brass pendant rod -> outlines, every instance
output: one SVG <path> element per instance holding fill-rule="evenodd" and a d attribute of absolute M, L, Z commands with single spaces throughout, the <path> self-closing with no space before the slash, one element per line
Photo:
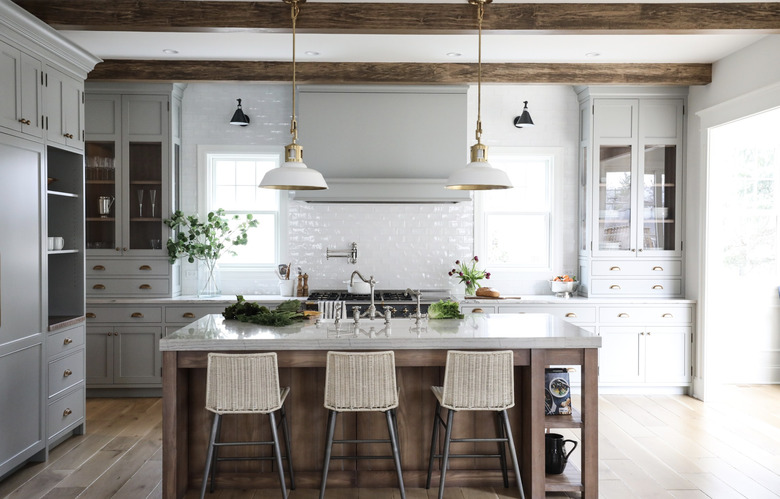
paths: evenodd
<path fill-rule="evenodd" d="M 298 0 L 291 0 L 292 36 L 292 109 L 291 130 L 290 130 L 293 137 L 292 142 L 294 145 L 297 141 L 296 99 L 296 23 L 300 10 Z"/>

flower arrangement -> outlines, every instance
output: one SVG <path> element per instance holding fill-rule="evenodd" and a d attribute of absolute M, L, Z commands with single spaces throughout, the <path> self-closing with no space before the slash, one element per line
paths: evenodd
<path fill-rule="evenodd" d="M 485 279 L 490 279 L 491 273 L 477 268 L 477 264 L 479 260 L 478 256 L 474 255 L 468 262 L 455 261 L 456 268 L 454 268 L 448 272 L 449 276 L 457 277 L 466 287 L 465 291 L 466 295 L 474 295 L 477 288 L 481 287 L 478 280 Z"/>

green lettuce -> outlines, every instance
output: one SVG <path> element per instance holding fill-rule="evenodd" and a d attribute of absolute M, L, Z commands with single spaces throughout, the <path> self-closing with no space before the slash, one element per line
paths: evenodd
<path fill-rule="evenodd" d="M 441 300 L 440 301 L 429 306 L 428 311 L 428 319 L 452 319 L 454 318 L 461 319 L 465 316 L 460 313 L 459 306 L 457 302 Z"/>

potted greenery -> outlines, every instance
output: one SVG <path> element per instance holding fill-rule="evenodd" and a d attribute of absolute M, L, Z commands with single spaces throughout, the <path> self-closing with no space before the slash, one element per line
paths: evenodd
<path fill-rule="evenodd" d="M 247 214 L 245 220 L 238 223 L 232 222 L 242 219 L 238 214 L 230 218 L 226 217 L 224 209 L 219 209 L 208 214 L 205 221 L 200 221 L 198 215 L 185 216 L 180 210 L 176 211 L 170 219 L 165 219 L 164 223 L 176 232 L 175 236 L 167 240 L 167 249 L 170 263 L 175 263 L 178 258 L 186 256 L 189 263 L 199 262 L 199 275 L 198 296 L 217 296 L 221 294 L 217 280 L 217 261 L 225 254 L 236 254 L 232 246 L 247 245 L 247 229 L 258 226 L 258 221 L 253 218 L 252 214 Z"/>

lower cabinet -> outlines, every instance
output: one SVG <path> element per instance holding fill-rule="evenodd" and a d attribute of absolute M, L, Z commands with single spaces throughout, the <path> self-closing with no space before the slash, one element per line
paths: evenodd
<path fill-rule="evenodd" d="M 47 442 L 50 447 L 58 443 L 71 434 L 80 434 L 84 433 L 85 411 L 85 375 L 86 371 L 85 352 L 85 326 L 83 322 L 76 325 L 50 331 L 46 344 L 48 363 L 47 433 Z"/>
<path fill-rule="evenodd" d="M 600 379 L 601 383 L 630 384 L 643 383 L 657 385 L 677 385 L 689 383 L 691 378 L 691 327 L 686 327 L 643 326 L 645 327 L 600 327 L 602 339 L 600 370 Z"/>

